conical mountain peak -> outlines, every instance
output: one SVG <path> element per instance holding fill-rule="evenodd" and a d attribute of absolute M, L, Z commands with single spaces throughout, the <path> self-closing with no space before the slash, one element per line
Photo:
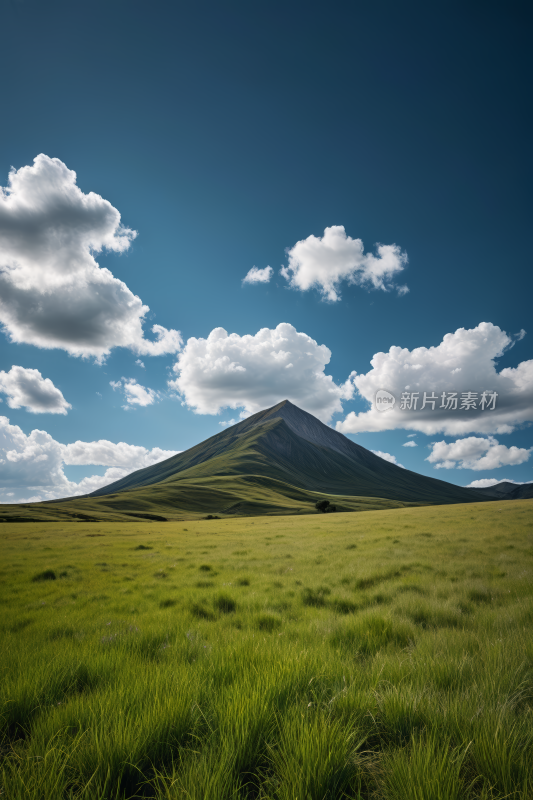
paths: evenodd
<path fill-rule="evenodd" d="M 282 419 L 292 431 L 302 438 L 319 446 L 326 447 L 349 456 L 362 458 L 363 453 L 369 452 L 322 422 L 312 414 L 302 409 L 287 399 L 274 406 L 248 418 L 248 422 L 254 424 L 260 424 L 276 418 Z"/>
<path fill-rule="evenodd" d="M 306 492 L 326 492 L 338 496 L 385 498 L 402 502 L 465 502 L 479 498 L 476 492 L 411 472 L 382 459 L 328 426 L 313 415 L 286 399 L 247 418 L 191 448 L 155 465 L 141 469 L 93 493 L 92 497 L 152 486 L 172 492 L 171 487 L 195 485 L 195 492 L 201 484 L 206 491 L 215 492 L 218 481 L 224 478 L 256 482 L 261 486 L 267 481 L 276 481 L 277 491 L 293 493 L 296 487 Z"/>

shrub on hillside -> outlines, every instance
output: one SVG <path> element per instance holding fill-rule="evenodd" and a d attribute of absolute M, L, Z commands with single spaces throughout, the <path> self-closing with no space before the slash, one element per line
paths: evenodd
<path fill-rule="evenodd" d="M 319 511 L 323 513 L 332 513 L 337 511 L 337 507 L 331 504 L 329 500 L 323 499 L 325 500 L 320 500 L 315 503 L 315 508 Z"/>

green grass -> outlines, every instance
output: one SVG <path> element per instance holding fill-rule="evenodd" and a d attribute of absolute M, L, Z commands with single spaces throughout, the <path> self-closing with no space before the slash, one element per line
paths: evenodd
<path fill-rule="evenodd" d="M 316 500 L 335 497 L 336 507 L 342 511 L 361 511 L 411 507 L 419 504 L 376 497 L 330 495 L 306 490 L 275 479 L 256 475 L 241 477 L 233 475 L 197 478 L 192 482 L 178 475 L 175 480 L 150 486 L 130 489 L 108 496 L 16 505 L 0 504 L 0 522 L 22 522 L 26 521 L 45 522 L 144 522 L 138 515 L 154 515 L 170 521 L 203 519 L 216 526 L 218 519 L 262 515 L 320 515 L 315 508 Z"/>
<path fill-rule="evenodd" d="M 533 500 L 327 515 L 177 522 L 3 523 L 0 593 L 1 665 L 1 795 L 12 800 L 114 800 L 132 798 L 227 800 L 524 800 L 533 797 Z"/>

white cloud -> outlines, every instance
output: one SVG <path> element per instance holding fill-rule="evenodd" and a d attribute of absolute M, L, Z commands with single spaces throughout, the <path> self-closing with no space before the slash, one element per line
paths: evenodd
<path fill-rule="evenodd" d="M 10 171 L 8 188 L 0 190 L 0 321 L 13 342 L 30 344 L 43 348 L 60 348 L 75 356 L 93 356 L 101 362 L 115 346 L 127 347 L 141 355 L 157 355 L 177 352 L 181 344 L 180 332 L 153 325 L 156 341 L 145 340 L 142 325 L 149 308 L 106 268 L 100 268 L 93 255 L 105 250 L 122 253 L 128 250 L 137 233 L 121 225 L 119 212 L 106 200 L 94 193 L 84 194 L 76 184 L 76 174 L 58 159 L 41 154 L 34 159 L 34 165 Z"/>
<path fill-rule="evenodd" d="M 417 443 L 412 440 L 411 440 L 401 445 L 404 447 L 416 447 L 418 446 Z"/>
<path fill-rule="evenodd" d="M 517 367 L 496 370 L 495 359 L 513 344 L 513 340 L 497 326 L 483 322 L 473 329 L 460 328 L 454 333 L 446 334 L 438 346 L 410 349 L 393 346 L 388 353 L 376 353 L 371 361 L 372 369 L 365 374 L 355 375 L 353 382 L 360 395 L 372 405 L 370 410 L 360 413 L 350 412 L 343 422 L 337 422 L 337 430 L 346 433 L 391 430 L 398 428 L 416 430 L 427 434 L 444 433 L 449 436 L 472 432 L 487 433 L 509 433 L 519 424 L 533 420 L 533 360 L 519 363 Z M 468 392 L 478 393 L 478 402 L 484 391 L 498 393 L 495 410 L 455 410 L 440 408 L 442 392 L 457 392 L 460 406 L 461 394 Z M 373 406 L 377 390 L 385 390 L 397 398 L 394 407 L 381 413 Z M 401 394 L 407 391 L 419 394 L 417 411 L 400 409 Z M 434 411 L 429 404 L 422 410 L 424 392 L 438 396 Z"/>
<path fill-rule="evenodd" d="M 23 407 L 32 413 L 66 414 L 72 407 L 65 399 L 62 393 L 49 378 L 44 379 L 37 369 L 24 368 L 20 366 L 13 366 L 9 372 L 0 371 L 0 392 L 7 395 L 7 403 L 9 407 L 16 409 Z"/>
<path fill-rule="evenodd" d="M 432 452 L 426 460 L 434 464 L 436 468 L 451 469 L 449 468 L 469 469 L 477 471 L 494 469 L 504 466 L 522 464 L 528 460 L 533 449 L 519 448 L 515 446 L 507 447 L 501 444 L 494 438 L 490 436 L 488 438 L 472 437 L 457 440 L 449 444 L 443 441 L 432 444 Z"/>
<path fill-rule="evenodd" d="M 159 393 L 149 388 L 143 386 L 137 383 L 136 379 L 123 377 L 121 381 L 110 381 L 113 390 L 123 389 L 126 401 L 124 408 L 128 409 L 136 405 L 143 407 L 151 405 L 155 403 L 159 397 Z"/>
<path fill-rule="evenodd" d="M 68 465 L 98 465 L 114 467 L 121 467 L 131 471 L 152 465 L 181 451 L 172 451 L 155 448 L 148 450 L 141 446 L 131 445 L 124 442 L 114 443 L 107 440 L 99 440 L 91 442 L 77 441 L 67 445 L 61 445 L 63 462 Z"/>
<path fill-rule="evenodd" d="M 135 362 L 135 364 L 144 369 L 145 367 L 145 365 L 141 359 L 137 359 Z"/>
<path fill-rule="evenodd" d="M 0 417 L 0 484 L 2 488 L 13 490 L 4 495 L 10 498 L 8 502 L 31 502 L 88 493 L 121 478 L 135 470 L 149 466 L 174 455 L 179 451 L 146 448 L 120 442 L 116 444 L 105 440 L 90 442 L 77 441 L 66 445 L 57 442 L 48 432 L 35 429 L 27 436 L 20 427 L 11 425 L 6 417 Z M 104 476 L 95 475 L 84 478 L 78 483 L 68 480 L 64 472 L 64 465 L 99 465 L 109 467 Z"/>
<path fill-rule="evenodd" d="M 237 420 L 232 418 L 233 419 L 231 419 L 227 421 L 220 421 L 218 424 L 223 427 L 228 427 L 233 425 L 236 424 Z"/>
<path fill-rule="evenodd" d="M 242 281 L 242 283 L 268 283 L 272 276 L 273 272 L 272 268 L 268 266 L 262 269 L 253 266 Z"/>
<path fill-rule="evenodd" d="M 124 390 L 128 407 L 136 405 L 143 407 L 154 404 L 159 396 L 157 392 L 151 389 L 138 384 L 135 379 L 129 379 L 124 381 Z"/>
<path fill-rule="evenodd" d="M 416 437 L 417 434 L 415 433 L 410 433 L 412 434 L 408 434 L 408 438 Z"/>
<path fill-rule="evenodd" d="M 274 329 L 263 328 L 255 335 L 228 334 L 223 328 L 215 328 L 206 339 L 189 338 L 174 367 L 177 377 L 168 385 L 179 393 L 187 405 L 199 414 L 217 414 L 224 408 L 243 409 L 243 417 L 287 399 L 327 422 L 334 413 L 342 410 L 341 400 L 353 396 L 353 387 L 349 381 L 339 386 L 324 372 L 332 354 L 325 345 L 320 345 L 305 333 L 300 333 L 289 323 L 281 323 Z"/>
<path fill-rule="evenodd" d="M 475 480 L 468 484 L 466 488 L 487 488 L 498 484 L 503 482 L 510 483 L 517 485 L 522 485 L 526 484 L 533 483 L 533 481 L 523 482 L 519 482 L 511 479 L 505 478 L 487 478 L 483 479 Z"/>
<path fill-rule="evenodd" d="M 336 301 L 340 299 L 339 286 L 342 280 L 369 288 L 388 290 L 394 288 L 394 279 L 404 268 L 408 261 L 407 256 L 397 245 L 377 245 L 377 256 L 370 253 L 365 254 L 363 243 L 360 239 L 353 239 L 347 235 L 343 226 L 333 226 L 325 229 L 323 238 L 311 235 L 307 239 L 299 241 L 288 251 L 288 266 L 282 268 L 281 273 L 289 282 L 290 287 L 304 291 L 317 287 L 325 300 Z M 405 294 L 409 289 L 405 286 L 398 288 L 400 294 Z"/>
<path fill-rule="evenodd" d="M 19 427 L 11 425 L 6 417 L 0 417 L 0 484 L 3 488 L 16 489 L 18 494 L 22 491 L 26 497 L 29 490 L 33 491 L 38 490 L 46 496 L 57 486 L 60 494 L 62 488 L 64 494 L 69 494 L 69 483 L 63 473 L 62 445 L 54 440 L 46 431 L 34 430 L 27 437 Z"/>
<path fill-rule="evenodd" d="M 405 469 L 404 465 L 403 465 L 397 461 L 395 456 L 383 451 L 376 450 L 372 450 L 371 452 L 383 459 L 395 465 Z"/>

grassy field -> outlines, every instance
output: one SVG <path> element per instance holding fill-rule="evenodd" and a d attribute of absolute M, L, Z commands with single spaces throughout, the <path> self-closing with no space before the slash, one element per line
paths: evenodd
<path fill-rule="evenodd" d="M 13 800 L 153 798 L 308 800 L 363 798 L 382 800 L 531 799 L 533 795 L 533 500 L 319 515 L 180 522 L 2 523 L 1 616 L 2 769 L 0 796 Z"/>

